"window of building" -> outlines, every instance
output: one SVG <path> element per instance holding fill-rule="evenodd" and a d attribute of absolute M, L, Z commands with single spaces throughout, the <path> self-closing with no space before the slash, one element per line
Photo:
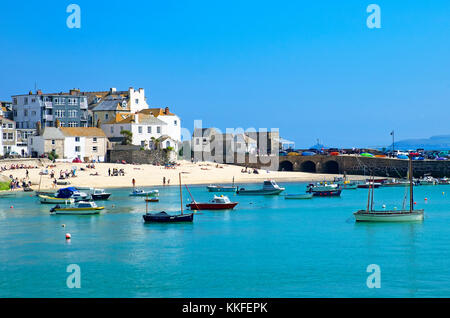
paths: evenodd
<path fill-rule="evenodd" d="M 197 137 L 196 141 L 196 145 L 199 145 L 199 141 L 200 141 Z"/>
<path fill-rule="evenodd" d="M 52 145 L 56 144 L 55 143 L 55 140 L 51 140 Z"/>
<path fill-rule="evenodd" d="M 93 152 L 97 152 L 97 148 L 98 150 L 97 146 L 93 146 L 92 150 Z"/>
<path fill-rule="evenodd" d="M 143 139 L 141 142 L 141 147 L 145 147 L 145 142 Z"/>
<path fill-rule="evenodd" d="M 36 99 L 34 98 L 32 98 L 31 101 L 33 103 L 35 103 Z"/>
<path fill-rule="evenodd" d="M 96 143 L 97 141 L 97 137 L 93 137 L 93 142 Z"/>
<path fill-rule="evenodd" d="M 138 104 L 139 103 L 139 99 L 135 99 L 135 103 Z"/>
<path fill-rule="evenodd" d="M 121 133 L 124 129 L 123 126 L 120 126 L 120 131 Z"/>
<path fill-rule="evenodd" d="M 174 124 L 176 127 L 177 123 L 177 120 L 174 120 Z"/>
<path fill-rule="evenodd" d="M 25 117 L 28 116 L 28 110 L 24 110 L 24 115 Z"/>
<path fill-rule="evenodd" d="M 112 135 L 114 132 L 114 126 L 111 126 L 110 129 Z"/>
<path fill-rule="evenodd" d="M 36 116 L 36 111 L 32 111 L 32 116 Z"/>
<path fill-rule="evenodd" d="M 138 133 L 141 134 L 142 134 L 142 126 L 139 126 L 138 129 Z"/>
<path fill-rule="evenodd" d="M 9 140 L 13 140 L 14 139 L 13 134 L 14 133 L 8 133 L 8 138 Z"/>
<path fill-rule="evenodd" d="M 28 104 L 28 99 L 26 96 L 24 99 L 24 104 Z"/>
<path fill-rule="evenodd" d="M 17 99 L 15 96 L 13 99 L 13 105 L 17 105 Z"/>
<path fill-rule="evenodd" d="M 152 132 L 151 127 L 152 126 L 148 126 L 147 128 L 147 132 L 150 134 Z"/>
<path fill-rule="evenodd" d="M 105 119 L 108 120 L 109 116 L 108 114 L 105 114 Z"/>
<path fill-rule="evenodd" d="M 6 140 L 7 138 L 7 133 L 3 133 L 3 139 Z"/>
<path fill-rule="evenodd" d="M 75 146 L 75 152 L 80 152 L 80 146 Z"/>
<path fill-rule="evenodd" d="M 157 126 L 157 132 L 158 134 L 161 133 L 161 127 L 159 126 Z"/>
<path fill-rule="evenodd" d="M 80 137 L 75 137 L 75 142 L 80 142 Z"/>
<path fill-rule="evenodd" d="M 13 124 L 8 124 L 8 128 L 13 128 Z"/>

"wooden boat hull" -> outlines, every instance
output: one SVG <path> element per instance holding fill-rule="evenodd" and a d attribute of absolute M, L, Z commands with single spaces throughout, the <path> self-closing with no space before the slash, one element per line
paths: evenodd
<path fill-rule="evenodd" d="M 312 191 L 312 195 L 314 196 L 325 197 L 333 197 L 340 196 L 342 191 L 342 190 L 338 189 L 340 190 L 322 191 Z"/>
<path fill-rule="evenodd" d="M 276 189 L 272 190 L 238 190 L 237 193 L 239 195 L 279 195 L 282 191 L 283 193 L 284 189 Z"/>
<path fill-rule="evenodd" d="M 223 186 L 225 187 L 219 186 L 207 186 L 207 190 L 210 192 L 235 192 L 237 191 L 237 187 L 235 186 L 236 187 L 229 186 L 231 187 Z"/>
<path fill-rule="evenodd" d="M 230 203 L 192 203 L 185 205 L 188 207 L 192 210 L 227 210 L 232 209 L 239 203 L 237 202 L 232 202 Z"/>
<path fill-rule="evenodd" d="M 144 213 L 143 218 L 146 223 L 174 223 L 189 222 L 193 222 L 193 213 L 180 215 L 169 215 L 167 214 L 163 216 L 158 213 L 154 214 L 145 214 Z"/>
<path fill-rule="evenodd" d="M 285 195 L 285 199 L 310 199 L 314 196 L 313 195 L 312 193 L 309 193 L 305 194 L 287 194 Z"/>
<path fill-rule="evenodd" d="M 92 200 L 97 201 L 103 200 L 107 200 L 110 196 L 112 194 L 108 193 L 103 193 L 101 194 L 91 194 Z"/>
<path fill-rule="evenodd" d="M 409 210 L 389 211 L 378 211 L 368 212 L 365 210 L 361 210 L 354 213 L 355 218 L 357 222 L 408 222 L 423 221 L 424 217 L 424 210 L 415 210 L 411 213 Z"/>

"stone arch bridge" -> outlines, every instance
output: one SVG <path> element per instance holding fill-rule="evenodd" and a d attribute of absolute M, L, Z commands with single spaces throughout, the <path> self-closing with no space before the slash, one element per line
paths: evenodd
<path fill-rule="evenodd" d="M 366 175 L 370 175 L 390 177 L 406 177 L 408 168 L 408 160 L 392 158 L 371 158 L 352 155 L 331 156 L 323 155 L 316 155 L 312 156 L 279 156 L 279 170 L 284 171 L 297 171 L 317 173 L 343 174 Z M 422 176 L 426 173 L 430 173 L 435 177 L 442 177 L 446 176 L 450 177 L 450 161 L 422 160 L 424 161 L 413 161 L 414 176 L 418 177 Z"/>

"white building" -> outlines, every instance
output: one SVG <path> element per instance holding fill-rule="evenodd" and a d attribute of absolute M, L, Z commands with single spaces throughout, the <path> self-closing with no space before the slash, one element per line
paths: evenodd
<path fill-rule="evenodd" d="M 176 152 L 178 149 L 178 141 L 168 135 L 169 125 L 165 122 L 151 115 L 147 115 L 143 113 L 138 113 L 127 116 L 125 115 L 118 115 L 116 119 L 100 126 L 111 142 L 122 142 L 124 138 L 122 131 L 130 131 L 132 134 L 132 139 L 131 144 L 140 146 L 146 149 L 154 149 L 158 142 L 159 148 L 164 149 L 171 146 Z"/>
<path fill-rule="evenodd" d="M 173 113 L 169 112 L 169 107 L 165 107 L 164 109 L 160 108 L 150 108 L 139 111 L 139 114 L 150 115 L 166 123 L 167 125 L 165 134 L 172 138 L 174 141 L 181 142 L 181 121 L 180 117 Z"/>
<path fill-rule="evenodd" d="M 52 152 L 57 154 L 59 159 L 66 159 L 71 160 L 78 158 L 84 161 L 94 161 L 101 162 L 105 160 L 107 148 L 107 137 L 101 129 L 94 127 L 85 127 L 81 128 L 73 127 L 45 127 L 39 136 L 30 136 L 28 139 L 28 152 L 36 156 L 47 155 Z"/>

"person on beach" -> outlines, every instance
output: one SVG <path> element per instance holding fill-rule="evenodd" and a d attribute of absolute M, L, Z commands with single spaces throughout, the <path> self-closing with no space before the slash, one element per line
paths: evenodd
<path fill-rule="evenodd" d="M 163 180 L 163 184 L 165 187 L 166 183 L 166 179 L 164 175 Z"/>
<path fill-rule="evenodd" d="M 57 182 L 56 178 L 54 178 L 52 186 L 54 188 L 56 188 Z"/>
<path fill-rule="evenodd" d="M 132 181 L 133 189 L 135 186 L 135 180 L 133 177 Z"/>
<path fill-rule="evenodd" d="M 29 172 L 30 171 L 26 170 L 26 177 L 28 180 L 29 176 Z"/>
<path fill-rule="evenodd" d="M 112 169 L 108 168 L 108 176 L 111 176 L 111 170 Z"/>
<path fill-rule="evenodd" d="M 170 183 L 170 179 L 167 180 L 167 185 L 171 184 Z"/>

